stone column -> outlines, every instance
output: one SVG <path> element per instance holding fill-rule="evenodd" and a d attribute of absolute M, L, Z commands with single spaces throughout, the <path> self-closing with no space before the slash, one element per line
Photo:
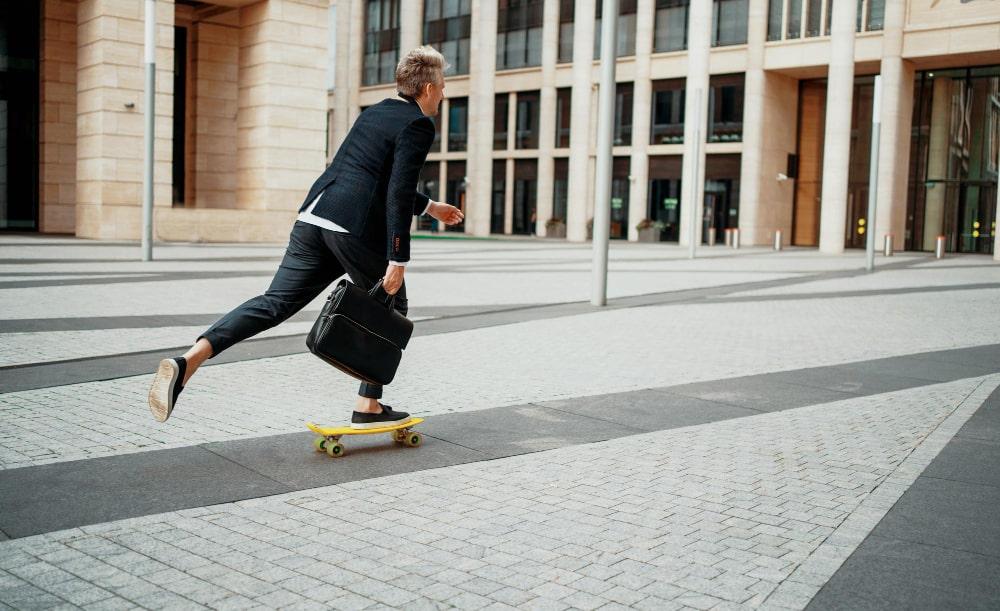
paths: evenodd
<path fill-rule="evenodd" d="M 420 45 L 423 38 L 423 0 L 406 0 L 400 3 L 400 40 L 399 55 L 401 59 L 411 50 Z"/>
<path fill-rule="evenodd" d="M 39 232 L 44 233 L 74 233 L 75 227 L 77 141 L 76 134 L 77 112 L 76 98 L 77 68 L 77 0 L 44 0 L 42 7 L 42 34 L 40 55 L 39 188 Z"/>
<path fill-rule="evenodd" d="M 686 79 L 685 123 L 681 189 L 680 245 L 690 244 L 689 233 L 691 214 L 695 214 L 695 243 L 700 244 L 701 240 L 704 191 L 706 127 L 709 91 L 709 56 L 711 41 L 712 3 L 706 1 L 692 2 L 689 9 L 688 58 L 688 69 Z M 696 93 L 699 89 L 701 93 L 700 105 L 695 113 Z M 699 151 L 696 158 L 695 149 Z"/>
<path fill-rule="evenodd" d="M 637 0 L 635 71 L 633 97 L 632 132 L 630 170 L 631 181 L 630 186 L 627 236 L 630 241 L 638 241 L 638 231 L 635 226 L 647 216 L 648 184 L 648 148 L 650 137 L 651 109 L 651 89 L 650 66 L 653 47 L 653 34 L 655 18 L 655 0 Z"/>
<path fill-rule="evenodd" d="M 479 236 L 489 236 L 492 189 L 492 158 L 494 115 L 494 94 L 496 33 L 497 25 L 497 2 L 473 2 L 471 15 L 469 99 L 469 146 L 467 168 L 466 218 L 465 223 L 466 232 Z"/>
<path fill-rule="evenodd" d="M 819 250 L 824 253 L 837 254 L 844 252 L 845 240 L 851 135 L 852 108 L 854 84 L 854 54 L 855 24 L 857 9 L 855 2 L 836 2 L 833 7 L 831 38 L 831 54 L 828 80 L 825 136 Z"/>
<path fill-rule="evenodd" d="M 905 0 L 888 0 L 886 4 L 885 25 L 883 36 L 883 55 L 881 63 L 882 86 L 881 135 L 879 160 L 877 209 L 875 229 L 876 248 L 881 248 L 884 234 L 894 234 L 894 250 L 903 250 L 905 246 L 906 219 L 912 120 L 915 74 L 913 64 L 902 59 L 903 37 L 906 6 Z"/>
<path fill-rule="evenodd" d="M 357 75 L 352 73 L 356 66 L 350 55 L 356 38 L 360 37 L 362 33 L 352 29 L 355 23 L 352 13 L 356 4 L 354 0 L 338 0 L 336 4 L 336 60 L 333 113 L 333 127 L 334 135 L 331 147 L 331 157 L 333 156 L 348 133 L 351 123 L 351 113 L 348 108 L 352 98 L 351 93 L 351 85 L 359 82 Z"/>
<path fill-rule="evenodd" d="M 569 241 L 585 241 L 587 234 L 588 208 L 589 194 L 593 181 L 589 168 L 591 122 L 596 120 L 596 115 L 591 118 L 591 102 L 593 78 L 593 61 L 595 0 L 577 0 L 575 7 L 575 22 L 574 26 L 570 134 L 570 153 L 568 167 L 567 234 Z"/>
<path fill-rule="evenodd" d="M 145 3 L 108 0 L 91 0 L 77 5 L 77 65 L 76 234 L 81 237 L 101 239 L 139 239 L 141 230 L 143 168 L 145 67 L 144 62 L 144 21 Z M 174 14 L 174 0 L 157 0 L 155 160 L 154 165 L 154 206 L 170 207 L 172 198 L 172 150 Z"/>
<path fill-rule="evenodd" d="M 766 40 L 768 0 L 750 0 L 748 12 L 748 35 L 747 64 L 745 76 L 744 108 L 741 165 L 741 177 L 739 220 L 742 241 L 748 245 L 764 244 L 772 236 L 774 228 L 764 221 L 765 211 L 761 208 L 783 206 L 784 202 L 765 200 L 762 192 L 768 180 L 774 181 L 776 174 L 766 177 L 764 169 L 765 146 L 764 125 L 765 108 L 768 103 L 767 79 L 764 70 L 764 45 Z M 789 229 L 786 233 L 791 238 Z"/>
<path fill-rule="evenodd" d="M 349 63 L 347 68 L 348 82 L 347 118 L 348 132 L 360 113 L 360 88 L 363 83 L 363 47 L 365 35 L 365 0 L 343 0 L 350 5 L 349 37 L 345 37 L 349 40 L 347 59 Z"/>
<path fill-rule="evenodd" d="M 948 178 L 948 172 L 951 108 L 952 103 L 951 96 L 952 82 L 950 78 L 939 76 L 933 80 L 931 122 L 928 143 L 927 180 L 939 180 Z M 936 183 L 926 190 L 923 237 L 923 250 L 934 251 L 936 244 L 936 240 L 943 232 L 947 185 L 942 183 Z"/>
<path fill-rule="evenodd" d="M 554 163 L 556 103 L 555 71 L 558 55 L 559 13 L 559 0 L 545 0 L 542 42 L 542 85 L 540 96 L 539 151 L 537 181 L 537 209 L 535 233 L 539 236 L 546 236 L 546 223 L 553 215 Z"/>
<path fill-rule="evenodd" d="M 327 0 L 269 0 L 240 8 L 240 59 L 238 108 L 237 187 L 236 206 L 241 209 L 272 210 L 295 210 L 300 203 L 304 192 L 325 166 L 326 93 L 324 84 L 327 36 Z"/>

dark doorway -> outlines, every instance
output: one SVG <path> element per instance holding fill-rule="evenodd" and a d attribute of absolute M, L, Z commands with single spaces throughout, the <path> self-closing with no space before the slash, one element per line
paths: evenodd
<path fill-rule="evenodd" d="M 39 66 L 40 6 L 38 0 L 19 0 L 15 2 L 0 2 L 0 230 L 37 231 L 39 214 L 38 202 L 39 132 Z"/>

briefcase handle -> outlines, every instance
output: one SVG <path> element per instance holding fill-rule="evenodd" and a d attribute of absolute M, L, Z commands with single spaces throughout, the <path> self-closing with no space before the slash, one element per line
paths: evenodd
<path fill-rule="evenodd" d="M 396 295 L 390 295 L 384 290 L 383 286 L 384 278 L 377 280 L 377 282 L 369 292 L 369 295 L 374 299 L 380 302 L 390 310 L 394 310 Z M 379 291 L 386 297 L 380 299 L 377 295 Z"/>

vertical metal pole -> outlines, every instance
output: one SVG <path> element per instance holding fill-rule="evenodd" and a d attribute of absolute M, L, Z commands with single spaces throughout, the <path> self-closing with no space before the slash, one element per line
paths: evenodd
<path fill-rule="evenodd" d="M 601 38 L 601 66 L 599 92 L 599 112 L 596 169 L 594 222 L 592 239 L 593 245 L 593 280 L 591 303 L 596 306 L 605 306 L 607 301 L 607 281 L 612 175 L 613 116 L 615 101 L 616 40 L 617 30 L 618 0 L 603 0 Z"/>
<path fill-rule="evenodd" d="M 145 0 L 145 61 L 146 65 L 145 98 L 144 170 L 142 226 L 142 261 L 152 261 L 153 188 L 155 108 L 155 38 L 156 16 L 156 0 Z"/>
<path fill-rule="evenodd" d="M 874 269 L 876 222 L 877 191 L 878 185 L 878 162 L 880 143 L 880 133 L 881 121 L 880 117 L 881 103 L 881 75 L 875 76 L 872 115 L 869 180 L 869 195 L 867 216 L 866 265 L 866 270 L 871 273 Z"/>
<path fill-rule="evenodd" d="M 690 199 L 689 230 L 689 258 L 694 259 L 696 254 L 697 225 L 701 220 L 700 215 L 701 207 L 698 201 L 698 185 L 700 174 L 701 119 L 700 115 L 702 90 L 696 89 L 694 99 L 694 105 L 688 107 L 689 111 L 693 111 L 694 133 L 694 153 L 692 179 L 690 187 L 691 195 Z"/>

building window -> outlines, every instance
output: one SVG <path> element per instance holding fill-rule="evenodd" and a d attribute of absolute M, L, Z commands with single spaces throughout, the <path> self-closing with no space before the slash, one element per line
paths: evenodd
<path fill-rule="evenodd" d="M 866 31 L 880 31 L 884 28 L 885 0 L 864 0 L 867 5 L 866 27 Z M 859 6 L 859 14 L 862 12 Z"/>
<path fill-rule="evenodd" d="M 537 160 L 517 159 L 514 163 L 514 192 L 512 233 L 518 235 L 533 235 L 535 231 L 537 218 Z"/>
<path fill-rule="evenodd" d="M 567 218 L 568 206 L 568 159 L 564 158 L 554 159 L 553 206 L 552 218 L 557 219 L 565 223 Z"/>
<path fill-rule="evenodd" d="M 613 141 L 613 146 L 630 146 L 632 139 L 633 90 L 633 83 L 618 83 L 616 88 L 615 105 L 615 119 Z"/>
<path fill-rule="evenodd" d="M 628 239 L 628 217 L 630 190 L 630 157 L 613 157 L 610 227 L 610 239 Z"/>
<path fill-rule="evenodd" d="M 494 150 L 506 150 L 508 137 L 508 93 L 501 93 L 495 95 L 494 122 Z"/>
<path fill-rule="evenodd" d="M 367 0 L 366 7 L 364 48 L 363 85 L 371 85 L 394 82 L 399 49 L 399 0 Z"/>
<path fill-rule="evenodd" d="M 439 178 L 440 162 L 426 162 L 422 168 L 418 179 L 417 190 L 426 195 L 432 200 L 438 201 L 439 197 Z M 421 215 L 417 217 L 417 229 L 422 230 L 439 231 L 440 222 L 428 215 Z"/>
<path fill-rule="evenodd" d="M 494 234 L 501 234 L 505 233 L 506 180 L 506 160 L 494 160 L 493 164 L 492 181 L 492 194 L 491 209 L 490 232 Z"/>
<path fill-rule="evenodd" d="M 559 42 L 558 63 L 565 63 L 572 62 L 573 48 L 574 24 L 575 4 L 574 0 L 560 0 L 559 33 Z"/>
<path fill-rule="evenodd" d="M 539 142 L 539 108 L 540 96 L 538 91 L 532 92 L 521 92 L 517 94 L 515 148 L 522 149 L 537 149 Z"/>
<path fill-rule="evenodd" d="M 617 42 L 616 57 L 635 56 L 636 12 L 636 0 L 621 0 L 619 6 L 619 14 L 617 26 Z M 596 6 L 596 14 L 594 44 L 594 59 L 600 59 L 602 12 L 603 2 L 597 1 Z"/>
<path fill-rule="evenodd" d="M 650 144 L 681 144 L 684 140 L 685 88 L 684 78 L 652 81 L 652 115 Z"/>
<path fill-rule="evenodd" d="M 467 150 L 468 130 L 468 98 L 464 97 L 449 100 L 448 152 Z"/>
<path fill-rule="evenodd" d="M 767 40 L 772 41 L 798 39 L 803 36 L 808 37 L 818 37 L 825 30 L 829 36 L 829 27 L 831 4 L 827 4 L 825 12 L 823 0 L 770 0 L 768 11 L 768 23 Z M 787 13 L 783 12 L 787 1 Z"/>
<path fill-rule="evenodd" d="M 744 88 L 744 74 L 715 76 L 710 77 L 709 98 L 709 105 L 708 142 L 737 142 L 742 140 Z"/>
<path fill-rule="evenodd" d="M 747 40 L 748 0 L 714 0 L 712 38 L 712 46 L 723 46 L 745 44 Z"/>
<path fill-rule="evenodd" d="M 541 65 L 544 0 L 499 0 L 497 27 L 496 54 L 496 69 L 501 70 Z"/>
<path fill-rule="evenodd" d="M 555 144 L 556 148 L 566 148 L 570 146 L 571 124 L 571 102 L 572 92 L 571 88 L 561 88 L 557 90 L 556 107 L 556 140 Z"/>
<path fill-rule="evenodd" d="M 471 18 L 470 0 L 424 0 L 424 44 L 431 45 L 443 54 L 450 66 L 446 74 L 469 74 Z"/>
<path fill-rule="evenodd" d="M 687 32 L 689 0 L 656 0 L 656 8 L 654 38 L 654 52 L 660 52 L 679 51 L 687 48 Z"/>
<path fill-rule="evenodd" d="M 646 218 L 657 223 L 660 230 L 658 237 L 660 241 L 678 242 L 680 233 L 680 214 L 682 194 L 681 185 L 682 155 L 673 155 L 669 156 L 649 156 L 649 191 Z"/>
<path fill-rule="evenodd" d="M 449 161 L 447 165 L 446 201 L 450 204 L 459 208 L 463 213 L 467 213 L 466 200 L 466 163 L 463 161 Z M 464 232 L 464 221 L 454 225 L 446 226 L 445 230 L 452 232 Z"/>

